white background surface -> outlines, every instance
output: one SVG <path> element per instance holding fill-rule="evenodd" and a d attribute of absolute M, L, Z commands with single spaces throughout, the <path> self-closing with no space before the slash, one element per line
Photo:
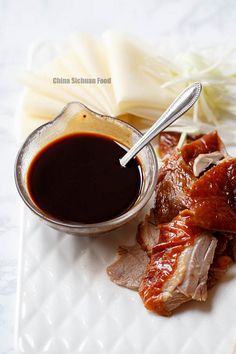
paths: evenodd
<path fill-rule="evenodd" d="M 27 58 L 27 51 L 31 43 L 43 39 L 59 39 L 63 38 L 72 31 L 79 31 L 90 32 L 98 35 L 107 29 L 114 29 L 132 33 L 157 45 L 199 47 L 234 42 L 236 35 L 236 2 L 232 0 L 149 0 L 115 1 L 107 0 L 93 1 L 89 0 L 81 1 L 44 0 L 38 1 L 26 1 L 0 0 L 0 170 L 1 179 L 0 184 L 0 354 L 14 354 L 13 342 L 17 265 L 17 255 L 18 251 L 20 202 L 15 189 L 13 177 L 13 168 L 15 155 L 18 147 L 15 137 L 14 126 L 14 114 L 22 88 L 16 81 L 17 72 L 24 68 Z"/>

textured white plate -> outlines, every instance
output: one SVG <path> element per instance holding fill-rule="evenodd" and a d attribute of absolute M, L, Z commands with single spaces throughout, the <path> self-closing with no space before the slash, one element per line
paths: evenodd
<path fill-rule="evenodd" d="M 117 246 L 121 244 L 132 244 L 134 239 L 137 225 L 137 220 L 123 229 L 101 237 L 91 239 L 66 235 L 55 231 L 43 224 L 24 207 L 22 221 L 19 278 L 18 283 L 18 299 L 16 329 L 16 348 L 18 352 L 30 354 L 48 353 L 63 354 L 83 353 L 96 354 L 102 353 L 107 354 L 196 354 L 232 354 L 236 337 L 235 301 L 236 287 L 236 266 L 232 267 L 222 282 L 210 292 L 206 303 L 192 302 L 184 305 L 170 318 L 161 317 L 146 311 L 137 293 L 117 286 L 110 282 L 106 274 L 106 267 L 113 261 Z M 236 156 L 236 148 L 233 155 Z"/>
<path fill-rule="evenodd" d="M 223 281 L 214 289 L 210 293 L 206 303 L 190 303 L 183 306 L 170 318 L 160 317 L 145 310 L 137 293 L 117 286 L 109 281 L 105 270 L 107 265 L 113 260 L 117 244 L 132 243 L 136 227 L 135 223 L 128 226 L 121 232 L 117 231 L 112 234 L 94 239 L 76 237 L 59 233 L 49 228 L 43 224 L 27 210 L 24 210 L 20 267 L 17 333 L 17 350 L 28 354 L 35 353 L 100 353 L 119 354 L 138 353 L 149 354 L 154 353 L 177 354 L 232 354 L 236 333 L 235 306 L 236 280 L 236 266 L 232 267 Z"/>

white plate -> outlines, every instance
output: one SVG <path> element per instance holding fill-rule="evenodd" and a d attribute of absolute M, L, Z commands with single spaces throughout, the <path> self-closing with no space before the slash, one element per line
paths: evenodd
<path fill-rule="evenodd" d="M 20 267 L 17 333 L 17 347 L 20 352 L 29 354 L 34 353 L 97 353 L 122 354 L 135 353 L 149 354 L 153 353 L 180 354 L 225 354 L 232 353 L 236 335 L 235 304 L 236 282 L 236 266 L 232 267 L 223 281 L 210 292 L 207 302 L 203 303 L 192 302 L 182 306 L 171 318 L 165 318 L 148 312 L 144 307 L 138 293 L 120 287 L 112 283 L 107 277 L 105 269 L 113 260 L 117 244 L 132 243 L 137 225 L 134 223 L 128 226 L 122 232 L 118 231 L 112 234 L 94 239 L 71 236 L 54 231 L 42 223 L 27 210 L 24 210 Z"/>
<path fill-rule="evenodd" d="M 106 273 L 106 267 L 113 261 L 117 246 L 121 244 L 132 244 L 134 239 L 138 221 L 132 223 L 121 230 L 105 236 L 92 239 L 66 235 L 51 229 L 42 223 L 28 211 L 24 208 L 22 223 L 19 277 L 18 282 L 18 298 L 16 332 L 16 346 L 18 352 L 30 354 L 39 353 L 71 354 L 75 353 L 108 354 L 150 354 L 155 353 L 176 354 L 232 354 L 236 337 L 235 301 L 236 287 L 236 266 L 232 267 L 223 280 L 210 292 L 206 303 L 192 302 L 184 305 L 169 318 L 161 317 L 147 311 L 144 307 L 138 293 L 120 287 L 110 282 Z"/>

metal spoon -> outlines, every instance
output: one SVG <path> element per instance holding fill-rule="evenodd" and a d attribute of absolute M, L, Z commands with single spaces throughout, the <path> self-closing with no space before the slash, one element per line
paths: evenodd
<path fill-rule="evenodd" d="M 121 167 L 125 167 L 130 160 L 147 144 L 162 131 L 189 110 L 197 100 L 201 92 L 202 86 L 200 82 L 196 82 L 184 90 L 173 102 L 161 116 L 158 121 L 155 122 L 151 127 L 135 144 L 120 160 Z"/>

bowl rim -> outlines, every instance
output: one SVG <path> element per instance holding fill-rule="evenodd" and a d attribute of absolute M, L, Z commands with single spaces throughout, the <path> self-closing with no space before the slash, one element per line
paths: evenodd
<path fill-rule="evenodd" d="M 14 171 L 14 177 L 17 190 L 23 201 L 32 212 L 45 221 L 59 227 L 69 228 L 73 230 L 77 229 L 81 230 L 86 229 L 93 230 L 100 228 L 105 228 L 111 226 L 117 227 L 121 224 L 125 223 L 138 213 L 147 203 L 150 199 L 155 189 L 158 175 L 158 163 L 156 154 L 151 143 L 147 144 L 153 163 L 153 174 L 149 189 L 140 200 L 136 205 L 136 203 L 124 213 L 114 218 L 102 222 L 94 223 L 73 223 L 67 222 L 48 216 L 35 207 L 32 201 L 32 204 L 27 200 L 28 194 L 24 192 L 21 181 L 19 179 L 20 174 L 18 172 L 19 168 L 24 152 L 25 147 L 29 144 L 33 137 L 46 127 L 53 125 L 55 121 L 61 118 L 61 117 L 72 104 L 76 104 L 81 106 L 85 109 L 99 117 L 108 119 L 110 122 L 115 121 L 131 130 L 141 138 L 143 134 L 136 128 L 130 124 L 118 118 L 103 114 L 98 113 L 94 111 L 78 101 L 71 101 L 65 105 L 61 112 L 53 119 L 48 122 L 43 124 L 30 133 L 19 149 L 15 160 Z"/>

